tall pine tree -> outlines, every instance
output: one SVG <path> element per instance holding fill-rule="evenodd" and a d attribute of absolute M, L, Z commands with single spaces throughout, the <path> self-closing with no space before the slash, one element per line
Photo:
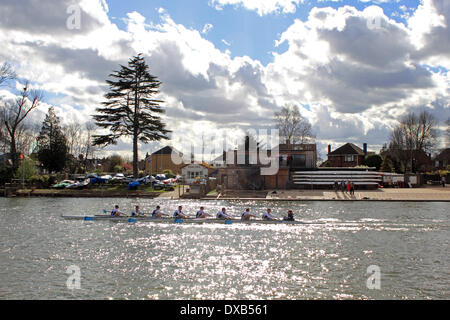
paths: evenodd
<path fill-rule="evenodd" d="M 37 140 L 38 160 L 40 161 L 44 168 L 51 172 L 58 172 L 64 169 L 66 165 L 68 150 L 67 143 L 60 126 L 60 120 L 56 115 L 53 107 L 50 107 L 44 121 L 39 135 Z"/>
<path fill-rule="evenodd" d="M 94 136 L 94 145 L 103 145 L 116 144 L 119 138 L 123 136 L 131 136 L 133 140 L 133 174 L 135 178 L 138 176 L 138 141 L 145 143 L 152 141 L 158 141 L 162 139 L 168 139 L 167 134 L 171 132 L 165 128 L 165 123 L 163 123 L 160 116 L 164 111 L 160 105 L 163 101 L 152 98 L 158 94 L 161 83 L 157 78 L 149 73 L 149 68 L 141 54 L 129 59 L 128 66 L 121 65 L 119 71 L 115 71 L 109 76 L 114 79 L 105 81 L 110 85 L 110 91 L 105 95 L 106 101 L 102 103 L 103 107 L 97 108 L 98 114 L 93 116 L 98 126 L 110 130 L 107 134 Z"/>

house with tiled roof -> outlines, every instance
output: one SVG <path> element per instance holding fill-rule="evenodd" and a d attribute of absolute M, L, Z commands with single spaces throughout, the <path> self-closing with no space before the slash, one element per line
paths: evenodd
<path fill-rule="evenodd" d="M 364 161 L 367 154 L 367 145 L 365 142 L 362 149 L 356 145 L 352 143 L 347 143 L 333 151 L 331 149 L 331 145 L 328 145 L 328 149 L 327 160 L 320 167 L 354 167 L 364 165 Z"/>
<path fill-rule="evenodd" d="M 182 158 L 183 154 L 171 146 L 166 146 L 158 150 L 147 156 L 145 160 L 145 170 L 147 174 L 156 174 L 163 173 L 164 170 L 170 170 L 174 174 L 181 174 L 181 169 L 184 165 Z"/>

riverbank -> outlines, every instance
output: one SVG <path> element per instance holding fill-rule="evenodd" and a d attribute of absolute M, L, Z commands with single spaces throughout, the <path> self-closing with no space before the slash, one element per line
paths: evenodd
<path fill-rule="evenodd" d="M 22 190 L 20 189 L 15 192 L 14 196 L 19 197 L 68 197 L 91 198 L 101 198 L 105 197 L 112 198 L 131 198 L 135 197 L 150 198 L 154 198 L 162 195 L 164 193 L 158 192 L 138 191 L 122 191 L 100 190 L 65 190 L 40 189 L 30 190 Z"/>
<path fill-rule="evenodd" d="M 351 195 L 347 192 L 328 190 L 280 190 L 258 191 L 237 191 L 201 198 L 201 200 L 250 200 L 255 201 L 259 200 L 270 201 L 391 201 L 414 202 L 450 202 L 450 186 L 442 187 L 430 186 L 419 188 L 391 188 L 372 190 L 365 190 L 355 191 L 354 195 Z M 67 190 L 37 189 L 35 190 L 17 190 L 14 196 L 21 197 L 67 197 L 90 198 L 148 198 L 179 199 L 179 194 L 177 190 L 170 192 L 144 191 L 137 190 L 135 191 L 125 190 L 119 191 L 95 189 L 96 190 Z"/>
<path fill-rule="evenodd" d="M 450 187 L 444 187 L 439 187 L 405 188 L 391 188 L 372 190 L 364 190 L 356 191 L 352 196 L 349 192 L 345 192 L 330 190 L 272 190 L 267 193 L 266 200 L 289 201 L 375 201 L 400 201 L 423 202 L 450 202 Z"/>

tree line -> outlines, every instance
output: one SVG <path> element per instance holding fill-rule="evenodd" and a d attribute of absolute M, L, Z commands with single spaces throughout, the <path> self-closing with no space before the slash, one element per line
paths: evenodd
<path fill-rule="evenodd" d="M 90 121 L 83 125 L 74 121 L 62 125 L 56 114 L 54 107 L 50 107 L 42 124 L 34 123 L 29 116 L 44 102 L 43 91 L 33 89 L 27 81 L 18 92 L 14 100 L 1 99 L 0 104 L 0 152 L 9 153 L 11 161 L 11 173 L 16 172 L 20 164 L 19 154 L 34 155 L 43 169 L 52 172 L 67 170 L 73 172 L 78 167 L 86 169 L 88 159 L 93 157 L 96 152 L 109 145 L 114 145 L 123 137 L 131 137 L 133 154 L 133 176 L 138 177 L 138 157 L 139 143 L 146 144 L 150 142 L 169 139 L 171 131 L 167 129 L 162 117 L 165 112 L 163 101 L 159 99 L 161 82 L 149 72 L 149 67 L 141 53 L 129 59 L 127 65 L 120 65 L 119 69 L 111 73 L 106 81 L 110 89 L 104 96 L 104 100 Z M 427 110 L 418 114 L 408 113 L 392 131 L 389 141 L 380 152 L 380 159 L 372 159 L 377 166 L 386 171 L 405 171 L 408 167 L 413 171 L 417 169 L 416 157 L 418 152 L 429 152 L 436 148 L 438 122 Z M 296 105 L 286 105 L 279 111 L 274 113 L 275 126 L 280 130 L 281 143 L 288 142 L 293 144 L 313 143 L 315 139 L 311 124 L 300 112 Z M 4 62 L 0 67 L 0 89 L 18 78 L 12 66 Z M 450 117 L 446 122 L 446 142 L 450 141 Z"/>
<path fill-rule="evenodd" d="M 133 141 L 133 176 L 138 177 L 138 142 L 147 143 L 164 139 L 168 139 L 166 126 L 161 117 L 165 110 L 161 105 L 164 101 L 153 98 L 158 95 L 161 82 L 151 74 L 143 56 L 140 54 L 131 58 L 126 66 L 121 65 L 119 70 L 110 74 L 110 79 L 106 80 L 110 88 L 101 107 L 96 109 L 97 114 L 92 115 L 92 120 L 83 125 L 73 122 L 63 125 L 56 113 L 54 107 L 50 107 L 46 116 L 41 126 L 32 121 L 29 115 L 43 103 L 44 97 L 42 91 L 32 89 L 28 81 L 13 102 L 4 98 L 0 102 L 0 152 L 9 153 L 11 164 L 8 175 L 12 175 L 18 170 L 21 154 L 33 154 L 43 168 L 49 172 L 59 172 L 65 169 L 74 170 L 74 166 L 84 163 L 85 170 L 87 160 L 104 147 L 116 143 L 122 137 L 131 136 Z M 0 87 L 5 86 L 10 82 L 17 80 L 17 76 L 12 66 L 4 62 L 0 67 Z"/>

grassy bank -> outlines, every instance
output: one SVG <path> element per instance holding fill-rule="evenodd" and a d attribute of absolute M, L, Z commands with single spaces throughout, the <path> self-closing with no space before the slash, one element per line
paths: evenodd
<path fill-rule="evenodd" d="M 121 185 L 105 185 L 103 186 L 93 186 L 88 188 L 78 189 L 56 189 L 52 188 L 44 189 L 18 189 L 15 193 L 16 196 L 23 197 L 33 196 L 40 197 L 38 196 L 47 197 L 145 197 L 152 198 L 157 197 L 167 192 L 163 190 L 155 190 L 150 186 L 141 186 L 136 190 L 128 190 L 127 186 Z"/>

